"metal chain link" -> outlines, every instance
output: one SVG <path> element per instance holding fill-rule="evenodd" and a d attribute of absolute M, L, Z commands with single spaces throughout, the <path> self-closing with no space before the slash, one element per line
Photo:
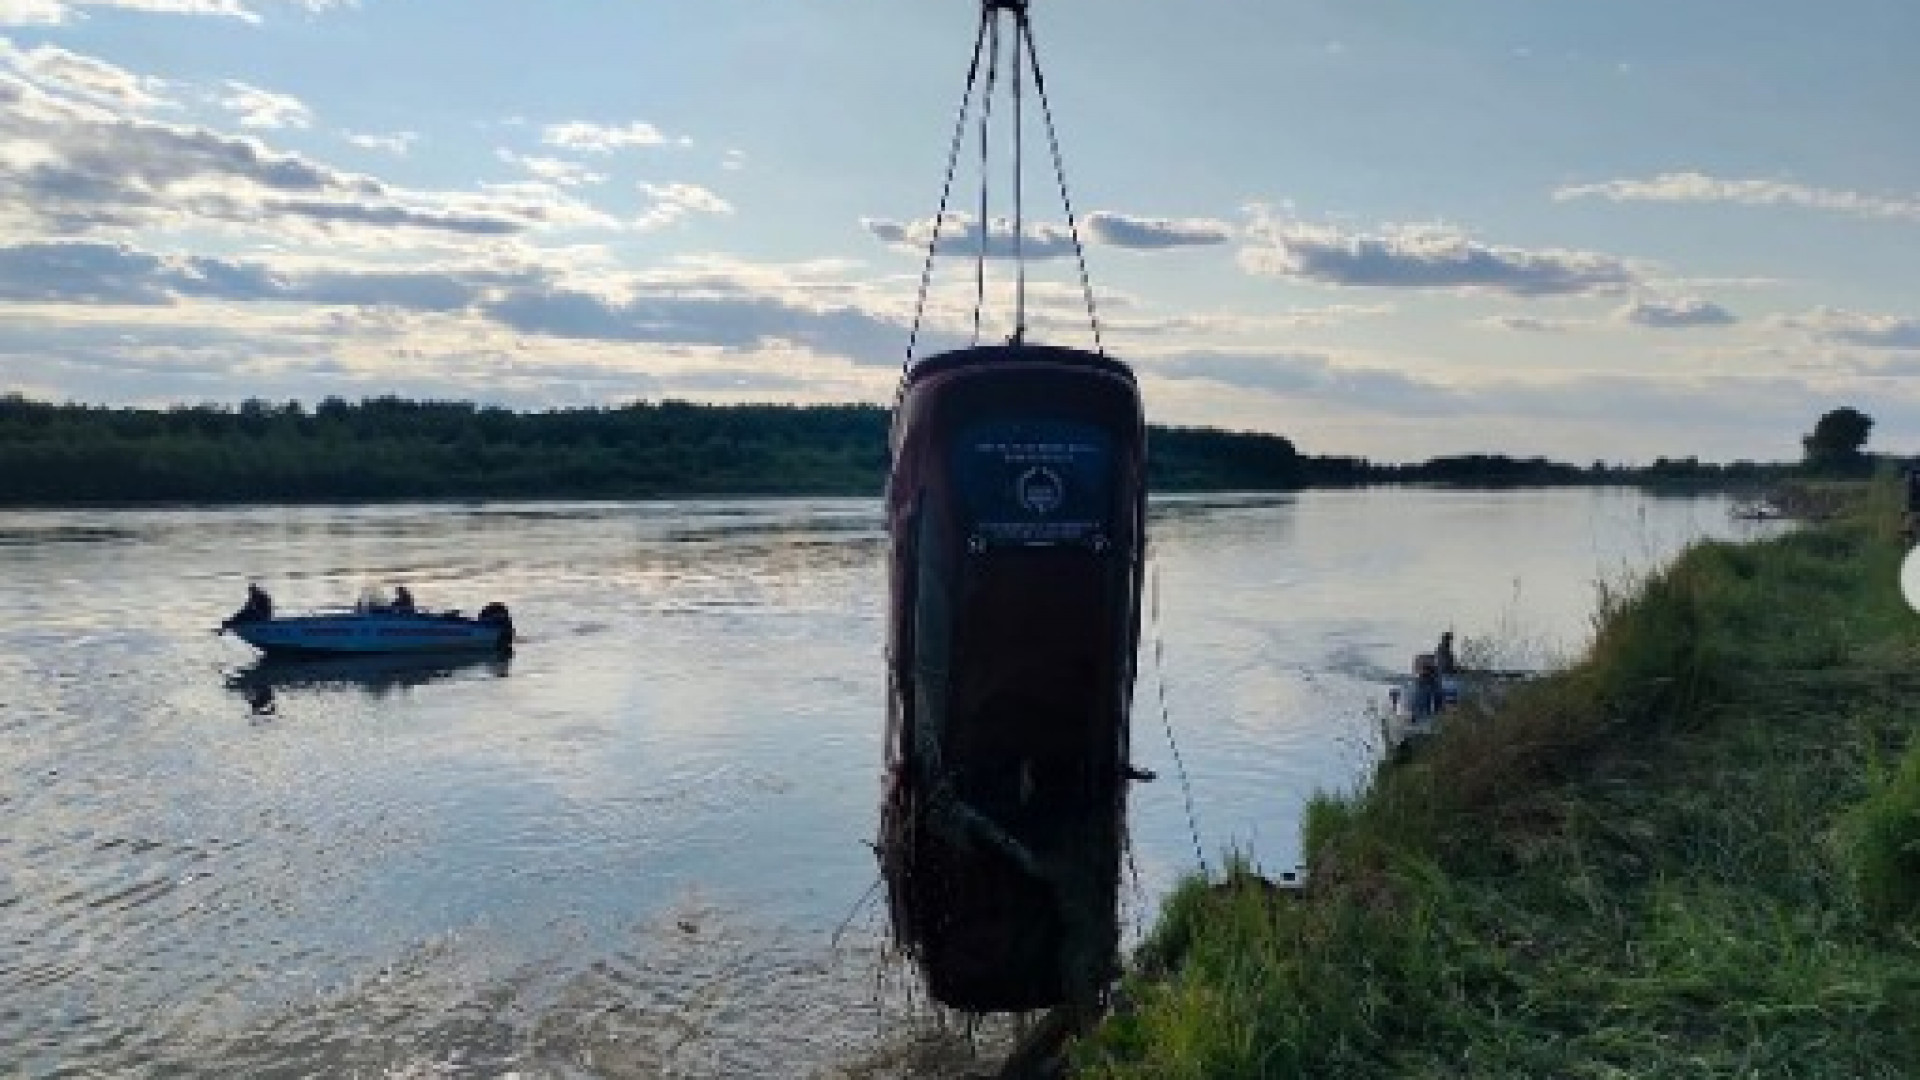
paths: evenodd
<path fill-rule="evenodd" d="M 1073 248 L 1096 353 L 1106 355 L 1096 299 L 1066 173 L 1063 155 L 1028 12 L 1028 0 L 983 0 L 982 15 L 950 146 L 939 206 L 927 245 L 902 372 L 902 384 L 913 363 L 926 315 L 933 269 L 952 196 L 962 142 L 980 80 L 982 55 L 989 57 L 986 85 L 981 93 L 980 146 L 981 157 L 979 239 L 976 255 L 973 343 L 979 342 L 986 296 L 986 262 L 991 257 L 990 184 L 990 128 L 1001 53 L 999 12 L 1009 12 L 1016 21 L 1012 44 L 1012 90 L 1014 114 L 1014 213 L 1012 242 L 1017 273 L 1013 343 L 1022 343 L 1026 330 L 1027 274 L 1024 239 L 1024 119 L 1023 69 L 1030 65 L 1033 86 L 1041 105 L 1054 172 Z"/>
<path fill-rule="evenodd" d="M 912 362 L 923 321 L 940 234 L 950 200 L 959 156 L 992 14 L 990 9 L 984 12 L 978 31 L 951 142 L 941 196 L 923 266 L 914 315 L 902 369 L 903 379 Z"/>

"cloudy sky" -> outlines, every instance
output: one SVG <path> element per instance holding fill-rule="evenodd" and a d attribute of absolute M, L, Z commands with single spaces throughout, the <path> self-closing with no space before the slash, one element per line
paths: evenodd
<path fill-rule="evenodd" d="M 666 398 L 718 401 L 887 402 L 897 381 L 978 16 L 974 0 L 0 0 L 0 391 L 116 405 L 403 394 L 542 407 Z M 1875 447 L 1920 453 L 1920 64 L 1920 6 L 1909 0 L 1591 0 L 1197 0 L 1033 0 L 1035 27 L 1107 348 L 1137 366 L 1155 421 L 1283 432 L 1309 451 L 1400 459 L 1481 450 L 1611 460 L 1790 458 L 1821 411 L 1850 404 L 1876 417 Z M 1004 338 L 1011 319 L 1011 103 L 996 103 L 987 229 L 980 226 L 977 131 L 969 130 L 920 339 L 923 354 L 975 334 L 975 249 L 989 239 L 982 335 Z M 1031 338 L 1088 344 L 1086 307 L 1029 80 L 1025 194 Z"/>

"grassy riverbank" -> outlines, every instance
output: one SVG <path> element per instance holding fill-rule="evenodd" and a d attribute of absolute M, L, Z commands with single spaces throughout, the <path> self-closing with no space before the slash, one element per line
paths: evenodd
<path fill-rule="evenodd" d="M 1319 801 L 1307 816 L 1311 890 L 1301 898 L 1269 893 L 1253 879 L 1231 887 L 1188 881 L 1170 899 L 1113 1019 L 1075 1050 L 1078 1075 L 1093 1077 L 1913 1077 L 1920 1051 L 1920 619 L 1899 598 L 1894 492 L 1882 486 L 1833 521 L 1755 546 L 1702 544 L 1660 575 L 1605 595 L 1590 655 L 1566 673 L 1522 687 L 1492 716 L 1461 712 L 1416 763 L 1387 769 L 1361 798 Z"/>

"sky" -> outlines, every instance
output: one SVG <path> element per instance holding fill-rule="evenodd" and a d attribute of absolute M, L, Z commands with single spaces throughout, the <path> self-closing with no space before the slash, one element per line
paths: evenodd
<path fill-rule="evenodd" d="M 969 0 L 0 0 L 0 393 L 113 405 L 412 396 L 542 409 L 656 400 L 890 403 L 919 311 L 915 356 L 1010 335 L 1015 311 L 1012 53 L 1003 50 L 983 172 L 976 96 L 924 305 L 919 288 L 981 10 Z M 1870 449 L 1920 454 L 1920 64 L 1920 7 L 1909 0 L 1446 0 L 1032 0 L 1032 26 L 1105 350 L 1135 366 L 1153 422 L 1284 433 L 1306 452 L 1398 460 L 1483 451 L 1587 461 L 1792 459 L 1821 412 L 1853 405 L 1877 420 Z M 1087 347 L 1095 340 L 1031 72 L 1024 76 L 1020 200 L 1028 340 Z"/>

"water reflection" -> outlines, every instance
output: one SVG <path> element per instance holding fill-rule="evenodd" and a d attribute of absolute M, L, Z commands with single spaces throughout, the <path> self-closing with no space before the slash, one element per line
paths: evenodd
<path fill-rule="evenodd" d="M 243 697 L 255 715 L 272 715 L 277 709 L 276 693 L 284 691 L 323 691 L 356 690 L 374 699 L 436 682 L 483 673 L 501 679 L 509 674 L 513 656 L 487 653 L 409 654 L 312 658 L 264 657 L 225 674 L 225 687 Z"/>

